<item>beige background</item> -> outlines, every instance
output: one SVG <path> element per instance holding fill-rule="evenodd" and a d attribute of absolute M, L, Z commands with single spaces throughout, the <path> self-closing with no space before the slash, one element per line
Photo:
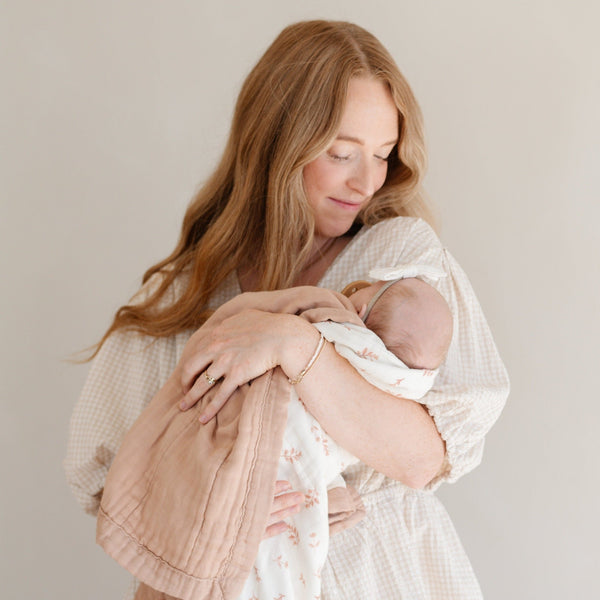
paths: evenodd
<path fill-rule="evenodd" d="M 135 290 L 144 269 L 172 249 L 187 199 L 214 165 L 226 136 L 234 98 L 246 73 L 279 30 L 290 22 L 315 16 L 353 20 L 374 32 L 387 45 L 412 84 L 425 112 L 431 160 L 426 186 L 442 214 L 442 237 L 471 277 L 511 375 L 513 391 L 504 414 L 488 439 L 484 463 L 478 470 L 441 493 L 475 567 L 488 600 L 588 598 L 597 595 L 598 541 L 598 368 L 600 251 L 596 236 L 599 221 L 600 49 L 597 39 L 598 4 L 592 0 L 416 1 L 313 1 L 256 0 L 251 3 L 140 0 L 132 1 L 11 0 L 0 3 L 1 109 L 0 161 L 2 310 L 0 587 L 5 598 L 92 600 L 119 598 L 128 577 L 94 545 L 94 521 L 81 513 L 65 484 L 61 464 L 65 451 L 69 415 L 88 368 L 61 363 L 68 354 L 97 340 L 115 309 Z"/>

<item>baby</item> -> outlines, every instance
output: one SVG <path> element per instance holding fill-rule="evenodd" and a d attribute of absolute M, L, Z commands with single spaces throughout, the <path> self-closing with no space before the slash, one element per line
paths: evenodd
<path fill-rule="evenodd" d="M 349 323 L 322 322 L 315 325 L 336 348 L 370 383 L 404 398 L 419 399 L 431 388 L 436 370 L 444 360 L 452 335 L 452 316 L 444 299 L 433 287 L 421 280 L 413 277 L 373 283 L 355 282 L 341 292 L 348 297 L 368 329 Z M 293 488 L 304 493 L 306 500 L 302 511 L 289 520 L 287 533 L 262 541 L 253 570 L 238 600 L 268 600 L 279 597 L 294 598 L 316 598 L 320 592 L 320 570 L 326 557 L 329 539 L 327 515 L 327 492 L 345 485 L 340 473 L 349 465 L 359 460 L 335 444 L 299 401 L 291 400 L 289 407 L 277 478 L 289 481 Z"/>
<path fill-rule="evenodd" d="M 348 296 L 365 325 L 383 341 L 388 350 L 392 351 L 408 368 L 433 370 L 438 368 L 443 361 L 452 337 L 452 316 L 444 299 L 432 286 L 415 277 L 388 281 L 379 281 L 373 284 L 365 282 L 355 282 L 346 287 L 341 293 Z"/>

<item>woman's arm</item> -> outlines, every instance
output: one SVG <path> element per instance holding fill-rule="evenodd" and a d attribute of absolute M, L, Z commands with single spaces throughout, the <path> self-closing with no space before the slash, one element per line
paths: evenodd
<path fill-rule="evenodd" d="M 355 309 L 351 301 L 342 294 L 326 288 L 304 285 L 279 290 L 252 292 L 245 292 L 236 296 L 219 307 L 205 324 L 211 326 L 244 310 L 251 309 L 275 313 L 298 314 L 311 309 L 338 308 L 342 307 L 353 314 L 346 319 L 362 325 L 361 319 L 357 318 Z"/>
<path fill-rule="evenodd" d="M 331 437 L 344 448 L 378 471 L 411 487 L 420 489 L 432 480 L 441 468 L 444 457 L 444 443 L 431 417 L 423 406 L 415 401 L 393 396 L 370 384 L 343 358 L 335 350 L 332 344 L 326 343 L 318 359 L 300 383 L 296 385 L 297 393 L 307 408 Z M 318 340 L 318 336 L 308 323 L 294 323 L 296 347 L 292 344 L 284 347 L 280 364 L 287 375 L 292 378 L 303 369 Z M 301 327 L 304 331 L 303 336 L 298 335 Z"/>
<path fill-rule="evenodd" d="M 298 394 L 309 410 L 336 442 L 377 470 L 412 487 L 422 488 L 436 475 L 443 462 L 444 444 L 431 418 L 423 407 L 413 401 L 392 396 L 372 386 L 326 343 L 317 361 L 297 387 Z M 319 334 L 313 326 L 299 316 L 245 310 L 226 319 L 213 327 L 203 328 L 192 336 L 178 365 L 185 393 L 184 408 L 196 403 L 210 387 L 209 379 L 199 375 L 207 370 L 214 379 L 224 378 L 219 393 L 204 410 L 201 420 L 205 422 L 215 415 L 236 387 L 279 365 L 290 378 L 296 377 L 309 361 L 318 343 Z"/>

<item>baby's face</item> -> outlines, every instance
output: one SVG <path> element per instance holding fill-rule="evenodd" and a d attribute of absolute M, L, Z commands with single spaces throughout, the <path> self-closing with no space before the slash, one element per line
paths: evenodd
<path fill-rule="evenodd" d="M 386 282 L 382 281 L 379 281 L 361 288 L 348 297 L 349 298 L 356 310 L 358 315 L 362 318 L 368 304 L 373 297 Z"/>

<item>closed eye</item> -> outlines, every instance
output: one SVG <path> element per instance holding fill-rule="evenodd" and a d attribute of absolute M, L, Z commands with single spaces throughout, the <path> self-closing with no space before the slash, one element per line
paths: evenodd
<path fill-rule="evenodd" d="M 396 146 L 394 144 L 394 146 L 387 155 L 383 156 L 384 155 L 375 155 L 375 158 L 385 162 L 389 162 L 392 156 L 396 150 Z"/>
<path fill-rule="evenodd" d="M 330 153 L 329 156 L 334 160 L 340 162 L 347 161 L 350 157 L 350 155 L 339 155 Z"/>

